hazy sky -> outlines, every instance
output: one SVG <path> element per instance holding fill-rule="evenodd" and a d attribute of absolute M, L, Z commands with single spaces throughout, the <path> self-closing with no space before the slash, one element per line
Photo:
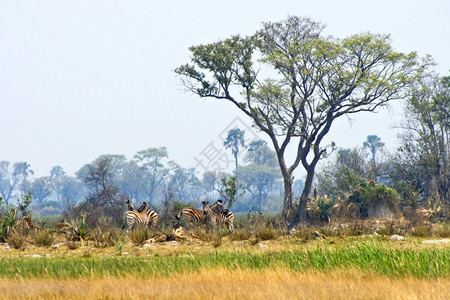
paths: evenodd
<path fill-rule="evenodd" d="M 70 175 L 102 154 L 124 154 L 130 160 L 137 151 L 151 147 L 166 146 L 172 159 L 185 167 L 194 167 L 210 146 L 221 147 L 220 136 L 236 118 L 250 122 L 229 103 L 199 98 L 183 91 L 173 70 L 189 60 L 188 46 L 219 41 L 233 34 L 250 35 L 260 28 L 262 22 L 283 20 L 290 15 L 308 16 L 327 25 L 326 33 L 338 37 L 364 32 L 391 34 L 395 50 L 404 52 L 417 51 L 420 55 L 431 54 L 437 63 L 436 70 L 443 75 L 450 71 L 450 1 L 416 0 L 338 1 L 334 0 L 256 1 L 147 1 L 94 1 L 40 1 L 0 0 L 0 160 L 29 162 L 37 176 L 48 175 L 53 166 L 60 164 Z M 351 124 L 345 119 L 338 122 L 328 137 L 341 147 L 361 146 L 368 134 L 377 134 L 389 147 L 394 148 L 396 132 L 390 127 L 401 118 L 400 109 L 394 107 L 393 111 L 357 117 Z"/>

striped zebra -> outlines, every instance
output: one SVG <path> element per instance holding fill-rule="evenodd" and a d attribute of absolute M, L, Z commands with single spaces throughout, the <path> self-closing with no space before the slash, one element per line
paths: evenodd
<path fill-rule="evenodd" d="M 156 224 L 158 219 L 158 214 L 154 211 L 148 209 L 148 203 L 142 201 L 140 208 L 137 210 L 129 210 L 124 213 L 124 217 L 127 230 L 139 228 L 151 227 L 156 228 Z"/>
<path fill-rule="evenodd" d="M 130 200 L 125 200 L 125 202 L 127 205 L 127 209 L 130 211 L 134 211 L 134 207 L 133 204 L 134 200 L 132 199 Z M 145 202 L 141 202 L 141 206 L 136 210 L 140 213 L 146 209 L 147 207 L 147 203 Z"/>
<path fill-rule="evenodd" d="M 126 205 L 127 203 L 127 208 L 129 211 L 133 211 L 134 209 L 133 204 L 134 200 L 132 199 L 130 200 L 125 200 Z"/>
<path fill-rule="evenodd" d="M 227 210 L 226 212 L 217 212 L 212 210 L 208 205 L 208 201 L 202 201 L 204 214 L 205 214 L 205 221 L 207 226 L 205 231 L 209 232 L 209 227 L 213 228 L 216 226 L 224 224 L 227 225 L 227 226 L 230 231 L 230 232 L 234 232 L 234 227 L 233 223 L 234 219 L 234 216 L 232 212 Z"/>
<path fill-rule="evenodd" d="M 199 225 L 197 226 L 205 225 L 206 223 L 206 219 L 204 211 L 190 207 L 185 207 L 177 214 L 176 219 L 179 220 L 183 217 L 185 224 L 189 223 L 193 225 Z M 220 212 L 228 212 L 228 211 L 221 200 L 217 200 L 216 202 L 212 204 L 209 208 L 213 211 Z"/>

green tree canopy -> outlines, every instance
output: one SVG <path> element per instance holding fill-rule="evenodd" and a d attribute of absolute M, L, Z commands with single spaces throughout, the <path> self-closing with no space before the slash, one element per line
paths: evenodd
<path fill-rule="evenodd" d="M 324 25 L 305 17 L 290 17 L 283 21 L 274 23 L 264 23 L 261 30 L 249 37 L 233 36 L 225 40 L 209 44 L 190 47 L 191 63 L 180 66 L 175 71 L 182 79 L 182 84 L 190 91 L 199 96 L 230 101 L 240 110 L 253 120 L 254 125 L 260 130 L 268 135 L 276 152 L 284 182 L 285 196 L 283 206 L 283 214 L 286 221 L 292 220 L 290 224 L 292 228 L 302 220 L 307 220 L 306 207 L 308 196 L 311 190 L 316 164 L 327 154 L 327 147 L 323 143 L 324 137 L 328 134 L 333 123 L 337 118 L 364 111 L 372 112 L 391 101 L 406 98 L 411 84 L 424 69 L 429 62 L 420 62 L 415 52 L 405 54 L 396 52 L 392 49 L 390 36 L 368 33 L 352 35 L 346 38 L 338 39 L 323 35 Z M 301 164 L 307 173 L 305 184 L 297 211 L 293 214 L 293 195 L 292 190 L 293 172 Z M 289 144 L 296 149 L 296 154 L 290 162 L 286 160 L 286 150 Z"/>

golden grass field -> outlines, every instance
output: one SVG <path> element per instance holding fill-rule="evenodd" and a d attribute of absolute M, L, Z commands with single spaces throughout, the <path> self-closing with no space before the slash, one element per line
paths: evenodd
<path fill-rule="evenodd" d="M 301 273 L 284 270 L 239 270 L 233 271 L 220 269 L 218 270 L 204 270 L 199 273 L 174 275 L 166 278 L 162 277 L 147 279 L 125 278 L 115 278 L 67 280 L 43 279 L 1 280 L 0 285 L 0 299 L 160 299 L 450 299 L 450 279 L 420 279 L 409 278 L 397 279 L 369 274 L 356 270 L 337 270 L 326 273 L 316 272 Z"/>
<path fill-rule="evenodd" d="M 449 264 L 443 255 L 444 272 L 437 276 L 412 276 L 388 275 L 377 273 L 370 266 L 363 269 L 348 267 L 336 267 L 321 270 L 312 268 L 296 271 L 292 269 L 280 267 L 246 268 L 203 267 L 191 272 L 173 273 L 166 275 L 150 275 L 140 276 L 136 273 L 129 273 L 123 276 L 84 275 L 79 278 L 55 278 L 51 276 L 44 278 L 36 276 L 0 276 L 0 299 L 207 299 L 450 299 L 450 281 Z M 119 254 L 117 247 L 98 248 L 91 242 L 87 242 L 77 249 L 71 249 L 61 240 L 56 241 L 57 247 L 37 247 L 29 244 L 25 249 L 15 249 L 0 243 L 0 262 L 7 266 L 12 260 L 37 261 L 48 259 L 62 261 L 78 258 L 89 260 L 94 260 L 138 258 L 147 261 L 158 258 L 197 257 L 210 259 L 215 253 L 224 254 L 226 259 L 235 254 L 291 253 L 299 250 L 312 252 L 322 249 L 326 254 L 351 248 L 372 249 L 381 249 L 372 253 L 386 253 L 388 249 L 423 251 L 430 253 L 437 249 L 441 255 L 449 252 L 450 244 L 447 239 L 437 239 L 443 243 L 426 243 L 426 239 L 409 237 L 401 241 L 391 241 L 382 236 L 332 237 L 321 240 L 304 240 L 289 236 L 279 236 L 272 240 L 266 240 L 255 243 L 249 240 L 243 241 L 233 241 L 228 237 L 224 237 L 220 245 L 215 247 L 211 241 L 192 239 L 176 242 L 149 243 L 142 245 L 136 245 L 130 242 L 125 243 Z"/>

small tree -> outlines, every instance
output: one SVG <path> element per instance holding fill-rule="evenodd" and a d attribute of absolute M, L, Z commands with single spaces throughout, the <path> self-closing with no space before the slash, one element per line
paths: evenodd
<path fill-rule="evenodd" d="M 50 174 L 50 178 L 52 185 L 53 183 L 54 191 L 56 192 L 57 196 L 57 200 L 59 203 L 60 199 L 62 186 L 62 182 L 64 178 L 65 174 L 65 172 L 61 166 L 55 166 L 51 169 Z"/>
<path fill-rule="evenodd" d="M 117 157 L 113 156 L 101 156 L 94 162 L 83 167 L 83 172 L 79 173 L 87 186 L 89 191 L 85 201 L 81 203 L 76 207 L 69 209 L 69 213 L 72 219 L 80 218 L 81 214 L 85 213 L 86 222 L 89 226 L 93 226 L 97 225 L 99 220 L 105 217 L 109 217 L 113 220 L 120 220 L 123 212 L 123 205 L 127 197 L 120 191 L 115 180 L 118 170 Z"/>
<path fill-rule="evenodd" d="M 370 135 L 368 136 L 367 137 L 367 141 L 364 142 L 363 145 L 364 148 L 369 149 L 372 155 L 372 160 L 373 164 L 375 164 L 376 154 L 379 149 L 383 148 L 385 144 L 382 141 L 381 143 L 381 138 L 375 135 Z"/>
<path fill-rule="evenodd" d="M 238 156 L 241 149 L 241 147 L 245 148 L 245 141 L 244 139 L 245 131 L 241 130 L 238 128 L 235 129 L 233 129 L 229 130 L 228 135 L 225 142 L 224 143 L 224 147 L 228 149 L 229 148 L 231 148 L 232 152 L 233 157 L 234 155 L 235 161 L 235 167 L 237 171 L 238 165 Z"/>
<path fill-rule="evenodd" d="M 149 201 L 152 205 L 153 203 L 154 194 L 159 186 L 170 171 L 170 167 L 164 166 L 163 160 L 168 159 L 168 152 L 166 147 L 161 147 L 157 148 L 149 148 L 138 152 L 134 157 L 135 161 L 141 169 L 143 177 L 142 180 L 142 187 L 145 192 L 147 197 L 149 198 Z"/>
<path fill-rule="evenodd" d="M 26 182 L 28 176 L 33 174 L 29 164 L 25 162 L 17 162 L 12 165 L 12 168 L 9 161 L 0 161 L 0 196 L 3 197 L 3 200 L 7 206 L 10 200 L 20 188 L 23 183 Z"/>
<path fill-rule="evenodd" d="M 237 181 L 237 177 L 232 176 L 227 179 L 228 178 L 224 177 L 221 180 L 223 188 L 223 189 L 219 190 L 219 192 L 223 199 L 223 203 L 227 208 L 231 208 L 239 197 L 243 195 L 246 191 L 242 189 L 242 185 L 238 185 L 236 179 Z"/>

